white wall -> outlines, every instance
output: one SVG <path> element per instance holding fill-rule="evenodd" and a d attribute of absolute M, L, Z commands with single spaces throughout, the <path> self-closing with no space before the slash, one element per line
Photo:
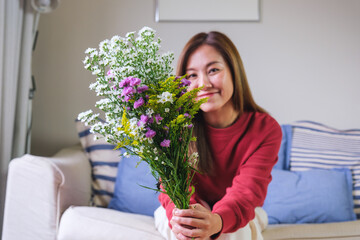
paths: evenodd
<path fill-rule="evenodd" d="M 92 108 L 97 98 L 87 87 L 95 78 L 83 68 L 84 50 L 89 47 L 96 47 L 99 42 L 114 35 L 123 35 L 127 32 L 139 30 L 143 25 L 156 29 L 163 42 L 162 46 L 165 51 L 171 50 L 177 56 L 188 39 L 197 32 L 213 30 L 221 31 L 228 35 L 236 44 L 243 59 L 252 91 L 257 102 L 266 109 L 281 123 L 287 123 L 298 120 L 314 120 L 340 129 L 360 128 L 360 12 L 360 1 L 356 0 L 261 0 L 261 22 L 180 22 L 154 23 L 154 0 L 62 0 L 58 9 L 50 14 L 42 15 L 39 27 L 40 33 L 34 57 L 33 69 L 37 85 L 34 107 L 32 145 L 32 154 L 50 155 L 62 148 L 78 142 L 74 121 L 78 113 Z"/>

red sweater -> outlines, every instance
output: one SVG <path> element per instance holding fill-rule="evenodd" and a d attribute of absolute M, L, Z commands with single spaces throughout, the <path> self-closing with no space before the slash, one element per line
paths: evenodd
<path fill-rule="evenodd" d="M 267 187 L 271 179 L 271 171 L 276 162 L 279 149 L 281 142 L 282 134 L 280 126 L 272 117 L 265 113 L 251 112 L 247 112 L 240 116 L 234 124 L 226 128 L 218 129 L 207 126 L 207 133 L 214 160 L 214 175 L 210 176 L 198 174 L 195 174 L 193 181 L 196 191 L 191 200 L 191 204 L 198 202 L 197 199 L 201 199 L 207 202 L 210 206 L 213 213 L 217 213 L 221 216 L 223 223 L 222 233 L 234 232 L 245 225 L 256 216 L 254 210 L 257 206 L 262 206 L 267 192 Z M 167 216 L 170 221 L 174 205 L 166 194 L 160 194 L 159 199 L 162 205 L 166 210 Z"/>

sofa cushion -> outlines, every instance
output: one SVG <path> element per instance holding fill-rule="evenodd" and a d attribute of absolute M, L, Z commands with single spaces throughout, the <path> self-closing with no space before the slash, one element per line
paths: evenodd
<path fill-rule="evenodd" d="M 360 129 L 344 130 L 337 130 L 318 123 L 307 121 L 293 123 L 293 135 L 289 163 L 291 171 L 301 171 L 313 169 L 349 168 L 352 172 L 354 209 L 359 219 L 360 217 Z"/>
<path fill-rule="evenodd" d="M 83 122 L 76 120 L 76 126 L 78 134 L 82 147 L 86 154 L 91 164 L 92 168 L 92 205 L 97 206 L 106 207 L 109 203 L 113 195 L 115 183 L 117 172 L 117 168 L 118 164 L 121 159 L 120 155 L 122 151 L 118 150 L 113 150 L 115 146 L 106 142 L 105 140 L 101 138 L 95 141 L 95 137 L 100 137 L 100 135 L 96 134 L 90 132 L 90 126 L 86 126 Z"/>
<path fill-rule="evenodd" d="M 101 239 L 112 240 L 123 240 L 127 239 L 136 240 L 164 240 L 155 227 L 153 218 L 148 216 L 115 211 L 110 209 L 94 207 L 76 207 L 72 206 L 66 210 L 62 216 L 60 223 L 58 235 L 58 240 L 97 240 Z"/>
<path fill-rule="evenodd" d="M 348 240 L 356 240 L 360 239 L 360 220 L 353 221 L 334 223 L 310 224 L 281 224 L 269 225 L 266 230 L 262 233 L 264 240 L 312 240 L 316 239 L 319 240 L 325 239 Z"/>
<path fill-rule="evenodd" d="M 268 215 L 270 224 L 289 223 L 320 223 L 346 221 L 350 221 L 356 219 L 353 209 L 351 172 L 347 169 L 330 171 L 331 170 L 312 170 L 300 172 L 294 172 L 290 171 L 273 169 L 272 173 L 273 179 L 270 183 L 268 189 L 268 193 L 263 206 Z"/>
<path fill-rule="evenodd" d="M 285 125 L 281 125 L 282 135 L 282 139 L 278 155 L 278 160 L 275 166 L 273 167 L 276 169 L 284 169 L 288 170 L 289 168 L 288 164 L 289 162 L 288 158 L 289 160 L 292 138 L 292 127 L 291 125 L 283 124 Z"/>
<path fill-rule="evenodd" d="M 131 156 L 128 158 L 123 158 L 119 164 L 117 177 L 115 185 L 114 196 L 111 200 L 108 207 L 114 209 L 121 211 L 133 213 L 144 214 L 149 216 L 153 216 L 154 212 L 160 205 L 158 198 L 158 192 L 142 187 L 144 186 L 150 188 L 156 189 L 157 182 L 151 173 L 149 166 L 144 160 L 140 162 L 140 158 L 137 156 Z"/>

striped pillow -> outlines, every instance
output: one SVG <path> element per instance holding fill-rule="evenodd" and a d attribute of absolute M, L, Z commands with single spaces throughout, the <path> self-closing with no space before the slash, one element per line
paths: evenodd
<path fill-rule="evenodd" d="M 331 128 L 318 123 L 307 121 L 293 123 L 293 132 L 292 145 L 289 162 L 291 171 L 300 171 L 312 169 L 323 169 L 344 168 L 348 168 L 352 171 L 353 188 L 354 210 L 359 220 L 360 216 L 360 129 L 355 129 L 343 131 Z"/>
<path fill-rule="evenodd" d="M 85 124 L 80 121 L 76 120 L 76 126 L 80 140 L 82 146 L 84 150 L 88 157 L 92 167 L 92 200 L 91 205 L 96 206 L 103 207 L 107 207 L 113 195 L 117 172 L 118 163 L 121 159 L 120 155 L 122 151 L 118 150 L 113 150 L 115 146 L 110 144 L 106 142 L 102 139 L 95 140 L 94 138 L 97 134 L 90 133 L 90 126 L 85 126 Z"/>

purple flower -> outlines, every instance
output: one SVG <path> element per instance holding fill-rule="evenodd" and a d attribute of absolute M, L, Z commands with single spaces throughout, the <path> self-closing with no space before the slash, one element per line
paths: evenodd
<path fill-rule="evenodd" d="M 119 83 L 119 87 L 121 88 L 126 87 L 130 84 L 130 80 L 129 77 L 124 79 Z"/>
<path fill-rule="evenodd" d="M 134 89 L 131 87 L 125 87 L 123 90 L 121 95 L 124 96 L 134 93 Z"/>
<path fill-rule="evenodd" d="M 191 83 L 191 81 L 187 80 L 189 79 L 183 78 L 181 81 L 182 85 L 185 86 L 189 86 Z"/>
<path fill-rule="evenodd" d="M 114 85 L 113 88 L 115 91 L 117 89 L 116 85 Z"/>
<path fill-rule="evenodd" d="M 141 115 L 140 120 L 137 124 L 139 126 L 143 126 L 148 122 L 149 118 L 147 115 Z"/>
<path fill-rule="evenodd" d="M 188 113 L 184 113 L 184 116 L 188 118 L 191 118 L 191 115 Z"/>
<path fill-rule="evenodd" d="M 161 114 L 156 114 L 155 117 L 156 122 L 159 124 L 162 119 L 163 121 L 163 118 L 159 115 Z"/>
<path fill-rule="evenodd" d="M 149 128 L 145 135 L 147 138 L 153 138 L 156 134 L 156 132 L 150 129 Z"/>
<path fill-rule="evenodd" d="M 193 124 L 190 124 L 187 126 L 190 130 L 193 126 Z"/>
<path fill-rule="evenodd" d="M 148 90 L 149 89 L 148 86 L 144 85 L 145 86 L 141 86 L 137 88 L 137 92 L 140 93 L 141 93 Z"/>
<path fill-rule="evenodd" d="M 134 102 L 134 107 L 135 109 L 140 107 L 141 106 L 145 103 L 143 98 L 139 98 L 138 100 Z"/>
<path fill-rule="evenodd" d="M 109 77 L 113 78 L 115 76 L 113 72 L 110 70 L 112 69 L 108 70 L 107 75 Z"/>
<path fill-rule="evenodd" d="M 137 78 L 130 78 L 130 86 L 136 86 L 140 84 L 141 83 L 141 79 Z"/>
<path fill-rule="evenodd" d="M 128 102 L 131 98 L 129 95 L 127 96 L 125 96 L 123 100 L 123 101 Z"/>
<path fill-rule="evenodd" d="M 171 141 L 167 139 L 164 139 L 160 144 L 160 146 L 165 147 L 170 147 L 170 143 Z"/>

